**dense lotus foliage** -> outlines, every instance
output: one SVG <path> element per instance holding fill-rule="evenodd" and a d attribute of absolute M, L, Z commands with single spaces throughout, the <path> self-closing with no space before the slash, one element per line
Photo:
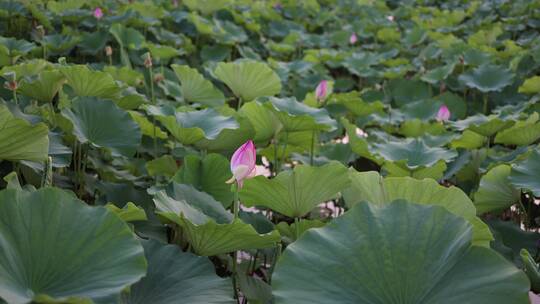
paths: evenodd
<path fill-rule="evenodd" d="M 291 303 L 476 304 L 539 303 L 540 283 L 540 61 L 540 1 L 297 0 L 3 0 L 0 9 L 0 303 L 145 304 Z"/>

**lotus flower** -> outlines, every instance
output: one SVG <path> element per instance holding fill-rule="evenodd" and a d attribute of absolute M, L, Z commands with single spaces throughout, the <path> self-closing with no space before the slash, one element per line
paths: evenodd
<path fill-rule="evenodd" d="M 443 104 L 439 109 L 437 114 L 436 116 L 436 120 L 439 121 L 448 121 L 451 115 L 451 114 L 447 106 Z"/>
<path fill-rule="evenodd" d="M 327 85 L 327 80 L 322 80 L 317 86 L 315 92 L 316 98 L 320 101 L 326 99 L 327 95 L 327 89 L 328 83 Z"/>
<path fill-rule="evenodd" d="M 356 34 L 354 33 L 352 33 L 349 40 L 350 44 L 355 44 L 358 40 L 358 38 Z"/>
<path fill-rule="evenodd" d="M 232 156 L 230 166 L 233 176 L 227 183 L 237 182 L 239 188 L 243 187 L 243 181 L 246 179 L 254 176 L 256 172 L 256 150 L 253 141 L 249 140 L 236 150 Z"/>
<path fill-rule="evenodd" d="M 100 19 L 103 17 L 103 13 L 100 7 L 98 7 L 94 10 L 93 14 L 95 18 L 99 20 Z"/>
<path fill-rule="evenodd" d="M 390 15 L 386 17 L 386 19 L 392 22 L 393 22 L 395 18 L 394 17 L 393 15 Z"/>

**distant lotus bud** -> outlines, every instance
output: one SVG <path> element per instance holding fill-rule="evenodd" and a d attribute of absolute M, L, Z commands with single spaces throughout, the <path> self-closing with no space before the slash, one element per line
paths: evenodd
<path fill-rule="evenodd" d="M 443 104 L 439 109 L 437 114 L 436 116 L 436 120 L 441 122 L 448 121 L 450 118 L 451 114 L 447 106 Z"/>
<path fill-rule="evenodd" d="M 13 91 L 17 90 L 18 86 L 17 82 L 15 81 L 7 81 L 4 83 L 4 87 L 9 90 L 12 91 Z"/>
<path fill-rule="evenodd" d="M 42 25 L 38 25 L 37 27 L 36 25 L 36 30 L 38 34 L 39 39 L 43 39 L 43 38 L 45 35 L 45 31 L 43 26 Z"/>
<path fill-rule="evenodd" d="M 105 48 L 105 52 L 106 56 L 110 57 L 111 56 L 112 56 L 113 51 L 111 46 L 107 45 Z"/>
<path fill-rule="evenodd" d="M 392 22 L 393 22 L 395 18 L 393 17 L 395 16 L 390 15 L 386 17 L 386 19 Z"/>
<path fill-rule="evenodd" d="M 350 44 L 355 44 L 358 40 L 358 38 L 356 34 L 354 33 L 352 33 L 349 40 Z"/>
<path fill-rule="evenodd" d="M 176 7 L 174 8 L 178 7 L 178 0 L 173 0 L 172 2 L 174 7 Z"/>
<path fill-rule="evenodd" d="M 146 53 L 146 56 L 144 62 L 144 66 L 147 68 L 151 68 L 153 65 L 152 61 L 152 57 L 151 57 L 150 53 Z"/>
<path fill-rule="evenodd" d="M 163 75 L 164 74 L 157 73 L 154 77 L 154 82 L 158 83 L 164 80 L 165 79 Z"/>
<path fill-rule="evenodd" d="M 315 92 L 315 93 L 317 100 L 321 101 L 327 98 L 327 89 L 328 83 L 327 85 L 327 80 L 322 80 L 317 86 Z"/>
<path fill-rule="evenodd" d="M 93 13 L 93 15 L 94 17 L 99 20 L 100 19 L 103 17 L 103 13 L 100 7 L 96 7 Z"/>
<path fill-rule="evenodd" d="M 245 143 L 235 151 L 231 159 L 230 168 L 233 176 L 227 183 L 237 182 L 239 188 L 243 187 L 243 181 L 248 178 L 253 177 L 256 173 L 256 150 L 253 141 L 249 140 Z"/>

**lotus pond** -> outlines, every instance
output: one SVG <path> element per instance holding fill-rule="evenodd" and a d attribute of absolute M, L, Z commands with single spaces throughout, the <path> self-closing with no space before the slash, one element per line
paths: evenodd
<path fill-rule="evenodd" d="M 476 304 L 539 303 L 540 281 L 540 14 L 540 1 L 330 0 L 117 0 L 2 0 L 0 10 L 0 303 L 115 303 L 168 304 L 269 303 Z"/>

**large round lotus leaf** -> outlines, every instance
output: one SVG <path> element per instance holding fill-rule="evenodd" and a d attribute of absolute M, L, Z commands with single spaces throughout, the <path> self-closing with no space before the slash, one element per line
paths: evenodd
<path fill-rule="evenodd" d="M 488 65 L 483 65 L 467 72 L 459 76 L 459 81 L 463 83 L 469 87 L 477 89 L 482 92 L 500 91 L 505 87 L 511 84 L 514 76 L 510 70 L 500 66 L 491 65 L 487 64 Z"/>
<path fill-rule="evenodd" d="M 426 72 L 421 78 L 422 80 L 431 84 L 436 84 L 441 81 L 442 81 L 448 77 L 453 71 L 455 66 L 455 63 L 449 63 L 449 64 L 438 67 Z"/>
<path fill-rule="evenodd" d="M 185 100 L 192 102 L 198 102 L 208 106 L 218 106 L 223 105 L 225 98 L 222 92 L 213 86 L 211 82 L 203 77 L 197 70 L 187 66 L 174 64 L 170 65 L 181 83 L 181 92 Z"/>
<path fill-rule="evenodd" d="M 216 77 L 227 85 L 233 92 L 236 96 L 242 98 L 243 101 L 251 101 L 258 97 L 267 96 L 272 96 L 278 94 L 281 90 L 281 81 L 277 74 L 266 64 L 262 62 L 248 61 L 240 61 L 232 63 L 219 63 L 214 73 Z"/>
<path fill-rule="evenodd" d="M 225 207 L 229 207 L 233 200 L 233 194 L 230 189 L 230 185 L 225 182 L 232 176 L 228 159 L 219 154 L 210 153 L 203 158 L 196 155 L 188 155 L 184 158 L 182 166 L 176 173 L 172 180 L 178 183 L 193 185 L 197 190 L 205 192 L 211 195 Z"/>
<path fill-rule="evenodd" d="M 245 223 L 240 219 L 233 219 L 232 215 L 224 209 L 222 205 L 207 194 L 196 190 L 192 186 L 179 185 L 172 189 L 156 193 L 154 201 L 158 215 L 167 220 L 180 226 L 184 240 L 188 242 L 195 253 L 199 255 L 210 256 L 222 254 L 240 250 L 257 249 L 272 247 L 280 240 L 279 232 L 275 231 L 265 234 L 260 234 L 250 225 Z"/>
<path fill-rule="evenodd" d="M 518 91 L 519 93 L 530 94 L 540 93 L 540 76 L 533 76 L 533 77 L 526 79 L 520 87 L 519 87 Z"/>
<path fill-rule="evenodd" d="M 243 105 L 239 112 L 243 116 L 249 120 L 253 127 L 255 132 L 255 136 L 253 138 L 254 142 L 257 143 L 263 142 L 265 143 L 275 136 L 279 129 L 280 122 L 279 121 L 268 108 L 258 102 L 251 102 Z"/>
<path fill-rule="evenodd" d="M 184 2 L 186 6 L 188 6 L 190 10 L 197 10 L 201 12 L 202 14 L 207 15 L 211 14 L 214 12 L 227 7 L 231 2 L 231 0 L 187 0 Z"/>
<path fill-rule="evenodd" d="M 42 123 L 32 125 L 24 119 L 14 117 L 7 106 L 0 104 L 0 160 L 10 160 L 15 161 L 20 160 L 39 161 L 43 161 L 47 159 L 49 147 L 48 130 L 47 126 Z"/>
<path fill-rule="evenodd" d="M 439 185 L 434 179 L 426 179 L 420 180 L 408 177 L 393 177 L 383 178 L 376 172 L 357 172 L 352 169 L 349 173 L 352 186 L 342 192 L 347 206 L 351 207 L 363 201 L 367 201 L 376 204 L 387 204 L 395 200 L 401 199 L 421 204 L 435 205 L 442 206 L 455 215 L 460 216 L 469 221 L 473 227 L 473 244 L 480 245 L 488 247 L 490 242 L 493 238 L 486 224 L 476 217 L 476 211 L 473 202 L 463 191 L 456 187 L 446 187 Z"/>
<path fill-rule="evenodd" d="M 77 96 L 91 96 L 105 98 L 114 98 L 119 94 L 120 88 L 114 80 L 112 76 L 105 72 L 91 70 L 85 65 L 74 65 L 72 66 L 65 66 L 60 68 L 60 70 L 67 80 L 67 84 Z"/>
<path fill-rule="evenodd" d="M 331 199 L 335 197 L 338 193 L 349 185 L 349 180 L 347 174 L 347 169 L 341 164 L 337 162 L 332 162 L 324 166 L 318 167 L 314 167 L 303 165 L 296 166 L 294 170 L 281 172 L 277 177 L 271 179 L 261 176 L 246 180 L 244 186 L 240 192 L 241 202 L 247 206 L 264 206 L 290 217 L 301 217 L 309 212 L 319 204 Z"/>
<path fill-rule="evenodd" d="M 512 168 L 509 178 L 510 183 L 516 187 L 529 190 L 536 196 L 540 196 L 540 150 L 536 149 L 529 156 L 525 161 L 515 164 Z"/>
<path fill-rule="evenodd" d="M 182 112 L 176 111 L 170 107 L 163 107 L 159 108 L 154 106 L 149 106 L 146 110 L 166 127 L 173 136 L 183 144 L 188 145 L 194 144 L 203 139 L 215 140 L 220 133 L 226 129 L 238 129 L 240 126 L 234 117 L 222 115 L 214 109 L 210 108 L 197 111 Z"/>
<path fill-rule="evenodd" d="M 51 102 L 55 96 L 62 87 L 65 81 L 64 75 L 57 71 L 42 71 L 37 77 L 30 80 L 26 79 L 22 81 L 19 91 L 21 94 L 37 100 L 43 102 Z"/>
<path fill-rule="evenodd" d="M 471 246 L 472 226 L 464 220 L 437 206 L 423 206 L 401 201 L 384 206 L 378 206 L 367 203 L 361 203 L 325 227 L 309 230 L 296 242 L 287 247 L 277 265 L 272 281 L 275 303 L 313 304 L 324 303 L 431 304 L 470 303 L 485 304 L 528 303 L 529 282 L 525 274 L 492 250 L 484 247 Z"/>
<path fill-rule="evenodd" d="M 97 147 L 109 148 L 113 153 L 128 156 L 132 156 L 140 144 L 142 135 L 138 124 L 130 117 L 129 113 L 117 107 L 113 102 L 91 98 L 81 98 L 74 101 L 71 108 L 62 110 L 63 115 L 71 121 L 74 127 L 73 132 L 81 143 L 86 143 L 88 142 Z"/>
<path fill-rule="evenodd" d="M 157 241 L 152 240 L 143 242 L 145 255 L 148 262 L 148 268 L 146 276 L 130 287 L 130 291 L 125 297 L 125 304 L 166 304 L 179 302 L 194 304 L 217 304 L 234 303 L 232 285 L 229 279 L 221 278 L 215 274 L 214 266 L 207 258 L 194 255 L 180 250 L 177 246 L 162 244 Z"/>
<path fill-rule="evenodd" d="M 501 131 L 496 135 L 495 139 L 495 143 L 499 143 L 507 145 L 527 146 L 533 143 L 540 138 L 540 122 L 538 122 L 539 116 L 536 111 L 525 120 L 523 121 L 518 121 L 511 127 L 507 129 Z"/>
<path fill-rule="evenodd" d="M 397 79 L 389 82 L 388 85 L 388 89 L 392 97 L 397 105 L 401 106 L 411 102 L 430 98 L 431 94 L 428 85 L 420 81 L 416 81 L 404 79 Z"/>
<path fill-rule="evenodd" d="M 410 169 L 415 169 L 423 166 L 427 167 L 435 165 L 440 160 L 450 161 L 456 157 L 457 152 L 438 147 L 430 147 L 425 144 L 423 140 L 419 139 L 409 139 L 404 141 L 390 141 L 386 143 L 378 144 L 374 144 L 375 152 L 385 158 L 386 160 L 394 162 L 401 161 L 405 161 L 406 166 Z"/>
<path fill-rule="evenodd" d="M 298 131 L 317 130 L 331 131 L 337 129 L 337 122 L 329 116 L 327 109 L 320 109 L 311 107 L 303 103 L 297 101 L 296 98 L 276 98 L 272 97 L 265 105 L 274 112 L 283 125 L 284 130 L 291 132 Z"/>
<path fill-rule="evenodd" d="M 103 207 L 90 207 L 66 192 L 53 188 L 46 188 L 33 192 L 6 190 L 0 192 L 0 297 L 10 303 L 29 303 L 30 301 L 56 303 L 118 294 L 122 289 L 137 281 L 145 274 L 146 264 L 142 247 L 126 224 L 118 217 Z"/>
<path fill-rule="evenodd" d="M 481 178 L 478 191 L 474 194 L 474 201 L 478 214 L 482 214 L 488 212 L 501 211 L 509 207 L 520 200 L 520 192 L 510 184 L 508 178 L 511 171 L 511 167 L 505 164 L 501 164 L 491 169 Z"/>
<path fill-rule="evenodd" d="M 467 117 L 467 118 L 453 123 L 455 128 L 461 131 L 470 130 L 484 136 L 491 136 L 502 130 L 506 129 L 512 126 L 515 122 L 511 120 L 504 120 L 494 115 L 487 116 L 480 114 L 475 115 Z"/>

